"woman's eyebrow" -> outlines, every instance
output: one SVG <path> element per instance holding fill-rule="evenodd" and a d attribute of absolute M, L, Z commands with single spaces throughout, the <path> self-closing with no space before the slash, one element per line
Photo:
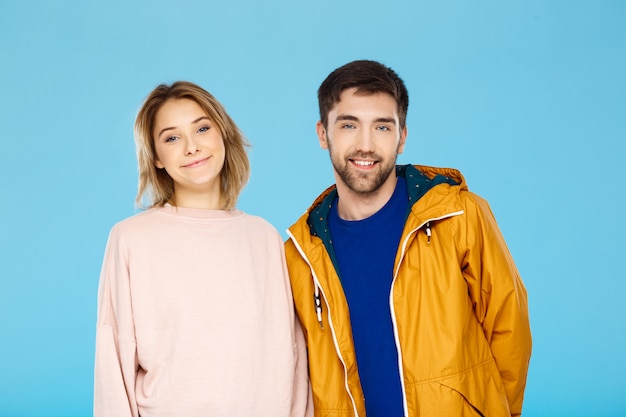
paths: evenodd
<path fill-rule="evenodd" d="M 210 121 L 210 118 L 206 116 L 202 116 L 196 119 L 191 122 L 193 124 L 197 123 L 205 119 Z M 164 132 L 175 129 L 175 127 L 165 127 L 167 128 L 163 128 L 158 134 L 157 137 L 160 137 Z"/>

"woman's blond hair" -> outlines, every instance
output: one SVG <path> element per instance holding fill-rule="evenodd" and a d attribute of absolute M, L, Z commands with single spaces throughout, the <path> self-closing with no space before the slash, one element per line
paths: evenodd
<path fill-rule="evenodd" d="M 165 169 L 160 169 L 155 166 L 156 157 L 154 131 L 156 113 L 167 100 L 188 99 L 195 101 L 217 127 L 223 138 L 225 149 L 225 158 L 224 165 L 220 173 L 220 186 L 222 202 L 222 209 L 229 210 L 235 207 L 237 200 L 249 177 L 250 167 L 246 149 L 249 145 L 243 134 L 228 114 L 222 104 L 212 95 L 204 89 L 193 83 L 185 81 L 177 81 L 170 85 L 162 84 L 158 86 L 150 93 L 138 113 L 135 123 L 135 140 L 138 160 L 139 180 L 136 203 L 143 208 L 160 207 L 167 203 L 174 204 L 174 182 Z"/>

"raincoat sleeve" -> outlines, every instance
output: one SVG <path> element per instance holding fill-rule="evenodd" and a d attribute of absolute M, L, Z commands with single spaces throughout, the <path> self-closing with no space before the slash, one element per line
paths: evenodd
<path fill-rule="evenodd" d="M 466 227 L 467 250 L 463 266 L 463 272 L 468 284 L 476 316 L 481 323 L 501 377 L 509 404 L 512 417 L 521 415 L 524 392 L 532 345 L 527 299 L 527 292 L 489 206 L 486 201 L 470 193 L 466 207 L 467 222 Z"/>
<path fill-rule="evenodd" d="M 109 236 L 99 283 L 95 359 L 94 386 L 94 417 L 139 417 L 135 397 L 135 381 L 138 367 L 132 315 L 127 258 L 124 246 L 114 228 Z"/>

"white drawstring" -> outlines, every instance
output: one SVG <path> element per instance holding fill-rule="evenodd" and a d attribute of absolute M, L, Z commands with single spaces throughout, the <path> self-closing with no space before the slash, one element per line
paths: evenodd
<path fill-rule="evenodd" d="M 316 284 L 315 286 L 314 301 L 317 318 L 321 329 L 325 329 L 324 328 L 322 320 L 322 310 L 321 299 L 320 295 L 319 288 Z"/>

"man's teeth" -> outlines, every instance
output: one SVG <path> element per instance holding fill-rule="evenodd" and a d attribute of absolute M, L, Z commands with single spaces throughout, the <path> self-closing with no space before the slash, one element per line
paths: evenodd
<path fill-rule="evenodd" d="M 370 166 L 374 165 L 374 162 L 372 161 L 366 161 L 358 160 L 354 160 L 353 163 L 360 166 Z"/>

